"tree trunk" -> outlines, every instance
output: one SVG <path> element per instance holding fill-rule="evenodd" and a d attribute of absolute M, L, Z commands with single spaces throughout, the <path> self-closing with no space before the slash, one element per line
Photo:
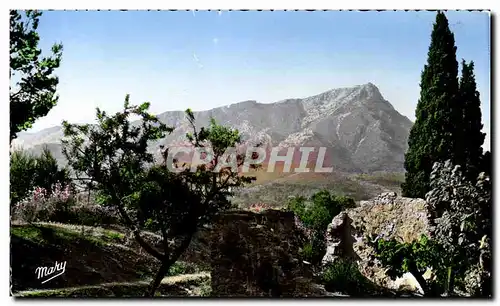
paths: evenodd
<path fill-rule="evenodd" d="M 182 254 L 186 250 L 190 243 L 192 238 L 192 232 L 188 236 L 174 252 L 172 253 L 170 258 L 162 260 L 162 264 L 161 264 L 160 268 L 156 274 L 155 277 L 149 286 L 147 291 L 144 296 L 147 297 L 154 297 L 155 292 L 158 287 L 163 279 L 170 268 L 179 258 Z"/>
<path fill-rule="evenodd" d="M 163 261 L 161 265 L 154 278 L 148 287 L 147 291 L 145 293 L 144 297 L 154 297 L 156 290 L 167 273 L 173 263 L 171 260 L 166 260 L 168 261 Z"/>
<path fill-rule="evenodd" d="M 449 266 L 447 272 L 447 280 L 445 293 L 448 297 L 454 294 L 454 274 L 452 266 Z"/>

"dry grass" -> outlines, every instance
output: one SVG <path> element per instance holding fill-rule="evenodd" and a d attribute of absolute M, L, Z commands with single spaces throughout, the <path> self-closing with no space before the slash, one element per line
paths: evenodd
<path fill-rule="evenodd" d="M 351 197 L 356 201 L 365 200 L 369 199 L 383 192 L 388 191 L 385 187 L 371 183 L 365 184 L 347 174 L 336 172 L 331 173 L 292 173 L 288 175 L 280 177 L 274 180 L 252 186 L 239 191 L 234 198 L 233 202 L 243 209 L 255 203 L 265 203 L 275 208 L 279 208 L 284 207 L 292 196 L 300 196 L 309 197 L 315 193 L 325 189 L 336 195 L 345 195 Z M 266 178 L 270 179 L 271 175 Z"/>
<path fill-rule="evenodd" d="M 401 185 L 405 179 L 405 174 L 400 172 L 376 172 L 378 173 L 366 174 L 360 174 L 353 177 L 358 180 L 373 183 L 389 188 L 394 189 L 394 188 L 399 189 Z"/>
<path fill-rule="evenodd" d="M 108 229 L 96 227 L 44 222 L 38 223 L 32 225 L 13 221 L 11 228 L 12 277 L 13 289 L 17 296 L 39 297 L 44 296 L 91 297 L 118 296 L 141 296 L 160 264 L 133 241 L 129 244 L 123 229 Z M 210 277 L 210 273 L 201 271 L 197 273 L 167 276 L 162 281 L 161 295 L 190 295 L 190 289 L 175 287 L 180 284 L 191 283 L 197 283 Z M 56 261 L 67 261 L 66 271 L 62 276 L 42 285 L 33 275 L 35 268 L 41 265 L 49 266 Z M 172 273 L 183 273 L 196 272 L 200 271 L 197 266 L 195 270 L 171 270 Z M 147 232 L 144 236 L 152 239 L 160 236 Z M 37 256 L 26 256 L 26 254 L 37 254 Z M 183 263 L 178 261 L 175 265 Z"/>
<path fill-rule="evenodd" d="M 41 290 L 29 290 L 17 292 L 14 297 L 29 297 L 33 298 L 38 297 L 97 297 L 114 296 L 141 297 L 149 284 L 151 280 L 145 280 L 133 282 L 113 282 L 90 286 L 83 286 L 64 288 Z M 210 278 L 210 274 L 206 272 L 202 273 L 166 277 L 162 280 L 158 290 L 159 296 L 187 296 L 189 292 L 197 293 L 197 290 L 189 290 L 183 286 L 195 283 L 200 283 Z"/>

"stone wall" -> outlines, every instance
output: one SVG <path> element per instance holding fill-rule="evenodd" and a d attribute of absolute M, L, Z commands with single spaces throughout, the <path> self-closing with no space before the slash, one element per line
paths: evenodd
<path fill-rule="evenodd" d="M 311 275 L 307 267 L 299 257 L 298 251 L 301 244 L 295 226 L 293 213 L 274 210 L 268 210 L 261 213 L 242 211 L 227 213 L 216 219 L 212 232 L 211 243 L 211 270 L 212 292 L 213 296 L 226 297 L 239 297 L 260 296 L 265 297 L 310 296 Z"/>

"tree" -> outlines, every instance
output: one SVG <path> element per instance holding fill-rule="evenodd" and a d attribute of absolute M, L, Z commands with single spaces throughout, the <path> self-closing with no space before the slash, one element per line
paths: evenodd
<path fill-rule="evenodd" d="M 461 154 L 462 158 L 455 163 L 463 166 L 464 174 L 471 180 L 475 180 L 480 171 L 484 171 L 481 167 L 481 163 L 483 152 L 482 146 L 486 135 L 481 131 L 483 127 L 480 104 L 481 104 L 480 97 L 476 84 L 474 73 L 474 62 L 468 64 L 462 59 L 462 74 L 459 85 L 460 97 L 460 102 L 463 103 L 463 120 L 460 125 L 462 128 L 462 134 L 458 132 L 456 142 L 462 145 L 462 148 L 457 148 L 457 154 Z"/>
<path fill-rule="evenodd" d="M 194 133 L 186 135 L 193 147 L 211 153 L 211 163 L 185 167 L 174 171 L 168 167 L 172 160 L 167 160 L 163 164 L 155 163 L 153 154 L 148 151 L 148 143 L 161 139 L 173 131 L 173 127 L 168 127 L 148 112 L 149 103 L 144 103 L 138 106 L 131 106 L 127 94 L 123 111 L 111 116 L 97 109 L 97 125 L 75 125 L 64 122 L 63 153 L 79 179 L 87 179 L 91 188 L 99 191 L 102 197 L 106 198 L 104 203 L 117 209 L 124 223 L 132 232 L 136 240 L 143 249 L 161 262 L 160 266 L 145 295 L 153 296 L 163 277 L 189 245 L 192 237 L 200 226 L 211 221 L 214 216 L 232 206 L 228 198 L 232 194 L 232 190 L 256 179 L 240 175 L 230 167 L 224 167 L 226 149 L 234 147 L 241 141 L 238 131 L 219 125 L 213 120 L 208 128 L 202 128 L 198 131 L 195 125 L 193 113 L 188 109 L 186 114 Z M 158 249 L 144 240 L 140 232 L 146 229 L 158 232 L 162 237 L 162 247 Z M 128 120 L 131 115 L 140 116 L 141 124 L 132 125 Z M 239 153 L 236 159 L 239 168 L 243 163 L 243 158 Z"/>
<path fill-rule="evenodd" d="M 47 146 L 44 146 L 40 155 L 36 159 L 36 163 L 35 170 L 33 174 L 33 185 L 37 187 L 41 187 L 47 190 L 49 196 L 52 192 L 52 188 L 57 184 L 60 184 L 61 186 L 72 185 L 68 168 L 60 168 L 57 161 L 54 157 L 50 151 Z"/>
<path fill-rule="evenodd" d="M 16 138 L 18 132 L 29 129 L 36 120 L 41 117 L 46 116 L 51 109 L 56 105 L 59 97 L 55 94 L 58 83 L 58 77 L 53 74 L 54 70 L 59 67 L 61 61 L 62 51 L 62 44 L 54 44 L 52 47 L 52 56 L 48 57 L 41 57 L 42 50 L 38 48 L 40 38 L 37 32 L 40 17 L 43 13 L 33 10 L 29 10 L 25 11 L 25 17 L 23 21 L 22 15 L 19 11 L 10 10 L 10 84 L 9 88 L 10 94 L 10 141 Z"/>
<path fill-rule="evenodd" d="M 481 164 L 480 168 L 482 172 L 484 172 L 489 176 L 491 175 L 492 167 L 492 158 L 491 153 L 490 151 L 486 151 L 483 155 L 481 159 Z"/>
<path fill-rule="evenodd" d="M 63 187 L 68 185 L 72 185 L 68 169 L 64 168 L 59 168 L 57 161 L 46 146 L 45 146 L 39 156 L 35 156 L 23 150 L 14 150 L 10 157 L 10 185 L 11 207 L 25 198 L 36 187 L 40 187 L 47 191 L 47 196 L 51 194 L 55 185 L 59 183 Z"/>
<path fill-rule="evenodd" d="M 33 183 L 33 174 L 36 168 L 36 157 L 22 150 L 14 150 L 10 155 L 10 201 L 11 207 L 13 206 L 26 197 L 33 187 L 35 187 Z"/>
<path fill-rule="evenodd" d="M 426 200 L 428 204 L 430 228 L 431 232 L 430 238 L 422 236 L 420 240 L 409 243 L 402 243 L 393 239 L 388 241 L 376 238 L 367 237 L 369 242 L 374 248 L 375 256 L 388 268 L 388 275 L 393 278 L 400 276 L 405 272 L 409 272 L 413 274 L 421 285 L 425 292 L 452 295 L 458 284 L 472 296 L 490 297 L 492 293 L 492 275 L 491 252 L 492 222 L 491 183 L 489 178 L 484 172 L 479 174 L 474 184 L 462 174 L 460 165 L 454 166 L 449 159 L 444 163 L 435 162 L 430 178 L 431 191 L 427 193 Z M 436 286 L 432 287 L 423 279 L 423 274 L 427 268 L 432 268 L 437 278 Z"/>
<path fill-rule="evenodd" d="M 408 142 L 409 147 L 405 157 L 404 165 L 406 170 L 405 181 L 402 185 L 403 196 L 418 198 L 424 198 L 429 189 L 429 176 L 434 162 L 451 158 L 454 162 L 458 146 L 456 142 L 458 137 L 457 126 L 462 124 L 463 111 L 458 102 L 458 64 L 456 58 L 456 48 L 453 34 L 450 30 L 446 16 L 438 11 L 431 36 L 431 42 L 428 53 L 428 59 L 421 76 L 420 95 L 416 110 L 416 121 L 411 129 Z"/>

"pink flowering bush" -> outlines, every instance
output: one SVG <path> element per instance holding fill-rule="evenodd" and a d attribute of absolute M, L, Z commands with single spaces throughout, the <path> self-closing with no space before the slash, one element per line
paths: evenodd
<path fill-rule="evenodd" d="M 250 211 L 257 212 L 261 212 L 265 210 L 273 208 L 269 205 L 261 202 L 259 203 L 255 203 L 249 206 Z"/>
<path fill-rule="evenodd" d="M 14 219 L 26 222 L 36 222 L 49 221 L 91 226 L 95 225 L 110 224 L 115 224 L 119 222 L 118 213 L 107 207 L 89 202 L 87 198 L 74 193 L 69 185 L 63 186 L 57 182 L 49 193 L 45 188 L 38 187 L 34 188 L 27 197 L 15 205 L 12 214 Z"/>
<path fill-rule="evenodd" d="M 45 189 L 45 197 L 55 189 L 71 184 L 71 180 L 69 176 L 69 170 L 66 168 L 60 168 L 57 161 L 47 147 L 44 147 L 40 155 L 34 155 L 22 150 L 14 150 L 10 155 L 10 204 L 12 208 L 21 201 L 31 197 L 35 192 L 40 195 L 40 190 L 35 191 L 36 187 Z M 63 190 L 58 191 L 62 192 Z"/>
<path fill-rule="evenodd" d="M 72 204 L 72 197 L 69 185 L 63 186 L 58 183 L 54 185 L 53 189 L 50 193 L 45 189 L 41 187 L 35 187 L 28 195 L 28 197 L 22 200 L 14 206 L 13 218 L 27 222 L 44 221 L 54 221 L 49 219 L 61 211 L 67 210 L 68 206 Z"/>

